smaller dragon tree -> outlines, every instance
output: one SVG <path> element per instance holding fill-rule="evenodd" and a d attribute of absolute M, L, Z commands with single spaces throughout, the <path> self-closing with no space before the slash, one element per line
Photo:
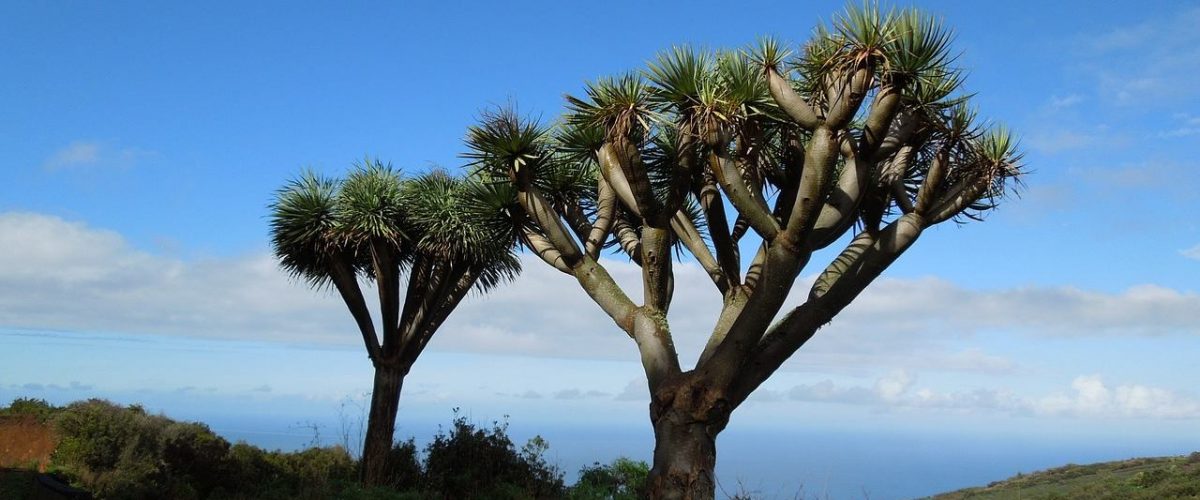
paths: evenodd
<path fill-rule="evenodd" d="M 589 83 L 584 97 L 568 97 L 567 114 L 551 128 L 506 109 L 487 113 L 467 134 L 468 156 L 477 176 L 510 191 L 509 210 L 518 216 L 521 242 L 548 264 L 569 275 L 638 347 L 651 395 L 649 414 L 656 441 L 648 495 L 653 498 L 713 498 L 716 436 L 725 428 L 733 411 L 821 328 L 845 308 L 930 228 L 945 222 L 978 220 L 1014 186 L 1024 171 L 1015 139 L 1006 128 L 980 120 L 960 86 L 962 79 L 949 48 L 953 36 L 938 20 L 915 9 L 886 12 L 871 3 L 849 7 L 828 26 L 820 26 L 796 56 L 770 38 L 745 51 L 710 52 L 677 47 L 660 55 L 646 70 Z M 706 272 L 723 303 L 710 332 L 672 332 L 667 316 L 674 292 L 673 252 L 689 254 Z M 606 247 L 642 268 L 641 303 L 635 302 L 603 266 Z M 837 243 L 846 245 L 818 272 L 816 281 L 793 307 L 784 305 L 814 253 Z M 674 336 L 700 334 L 708 339 L 691 368 L 680 362 Z"/>
<path fill-rule="evenodd" d="M 435 171 L 410 178 L 403 177 L 400 172 L 375 160 L 358 165 L 345 179 L 332 179 L 308 171 L 279 189 L 269 210 L 273 250 L 283 269 L 315 288 L 335 288 L 357 325 L 375 373 L 361 465 L 361 480 L 368 485 L 384 485 L 388 477 L 387 457 L 392 448 L 395 422 L 403 380 L 434 334 L 461 301 L 473 291 L 486 292 L 514 278 L 520 271 L 514 226 L 494 190 L 470 180 Z M 378 296 L 378 326 L 369 309 L 363 284 L 372 284 Z"/>

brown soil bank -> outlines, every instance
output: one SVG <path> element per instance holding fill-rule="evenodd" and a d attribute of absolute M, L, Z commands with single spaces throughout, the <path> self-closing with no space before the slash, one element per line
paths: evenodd
<path fill-rule="evenodd" d="M 0 417 L 0 467 L 27 468 L 35 467 L 40 471 L 44 471 L 49 463 L 51 455 L 57 445 L 59 438 L 51 425 L 38 422 L 36 418 L 29 416 L 12 416 L 10 417 Z"/>

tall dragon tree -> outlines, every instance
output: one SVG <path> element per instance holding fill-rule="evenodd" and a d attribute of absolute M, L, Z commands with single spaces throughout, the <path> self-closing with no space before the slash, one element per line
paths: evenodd
<path fill-rule="evenodd" d="M 952 35 L 939 20 L 914 9 L 884 11 L 874 4 L 848 8 L 823 27 L 795 54 L 770 38 L 747 50 L 715 52 L 678 47 L 661 54 L 644 70 L 587 84 L 585 96 L 567 98 L 567 113 L 555 126 L 545 126 L 507 109 L 486 113 L 468 133 L 468 156 L 478 177 L 512 191 L 511 210 L 518 215 L 521 242 L 549 265 L 571 276 L 638 348 L 651 396 L 649 415 L 656 439 L 650 483 L 651 498 L 713 498 L 716 439 L 737 407 L 818 331 L 854 300 L 928 229 L 942 223 L 978 220 L 1018 183 L 1023 164 L 1014 138 L 1006 128 L 981 120 L 960 88 L 962 78 L 950 49 Z M 705 272 L 723 303 L 711 332 L 672 331 L 667 318 L 674 287 L 673 256 L 686 251 Z M 602 262 L 615 253 L 642 267 L 641 303 L 635 301 L 612 277 Z M 815 283 L 795 295 L 791 293 L 814 253 L 835 244 L 843 249 L 816 271 Z M 674 340 L 677 335 L 707 335 L 707 342 L 690 368 L 680 362 Z"/>
<path fill-rule="evenodd" d="M 368 485 L 385 485 L 402 383 L 420 354 L 456 306 L 472 291 L 485 292 L 513 278 L 521 270 L 514 252 L 516 243 L 514 227 L 493 189 L 437 171 L 406 179 L 398 171 L 377 161 L 366 161 L 341 181 L 308 172 L 284 185 L 271 207 L 271 229 L 274 252 L 284 270 L 315 288 L 334 288 L 353 316 L 375 372 L 362 460 L 361 480 Z M 377 294 L 379 315 L 373 319 L 367 300 L 369 294 Z M 368 282 L 375 290 L 363 290 Z"/>

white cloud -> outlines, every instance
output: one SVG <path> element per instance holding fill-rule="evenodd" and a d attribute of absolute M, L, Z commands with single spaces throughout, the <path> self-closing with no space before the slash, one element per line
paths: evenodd
<path fill-rule="evenodd" d="M 1200 401 L 1176 393 L 1166 389 L 1134 384 L 1125 384 L 1112 387 L 1105 384 L 1100 375 L 1077 376 L 1071 383 L 1072 392 L 1055 394 L 1029 401 L 1029 411 L 1038 415 L 1084 417 L 1176 418 L 1200 418 Z"/>
<path fill-rule="evenodd" d="M 1048 106 L 1050 110 L 1059 110 L 1071 107 L 1084 101 L 1084 98 L 1078 94 L 1069 94 L 1064 96 L 1051 96 Z"/>
<path fill-rule="evenodd" d="M 94 165 L 99 161 L 100 155 L 100 145 L 96 142 L 75 141 L 51 155 L 44 163 L 43 166 L 46 170 L 54 170 L 74 166 L 83 166 Z"/>
<path fill-rule="evenodd" d="M 1200 73 L 1200 33 L 1194 27 L 1200 23 L 1200 8 L 1191 7 L 1175 14 L 1112 30 L 1105 34 L 1087 36 L 1083 42 L 1100 83 L 1101 94 L 1117 103 L 1140 106 L 1169 103 L 1177 99 L 1195 96 L 1198 92 L 1194 85 L 1179 85 L 1179 76 Z"/>
<path fill-rule="evenodd" d="M 128 168 L 133 166 L 139 161 L 154 154 L 153 152 L 135 148 L 121 148 L 99 141 L 74 141 L 51 154 L 43 163 L 42 168 L 49 171 L 55 171 L 74 168 L 114 167 L 119 168 Z"/>
<path fill-rule="evenodd" d="M 911 387 L 915 381 L 910 373 L 903 370 L 897 370 L 878 380 L 875 387 L 877 393 L 884 401 L 895 401 Z"/>
<path fill-rule="evenodd" d="M 1031 135 L 1028 140 L 1030 146 L 1034 149 L 1047 154 L 1053 154 L 1088 147 L 1099 142 L 1096 136 L 1072 130 L 1055 130 Z"/>
<path fill-rule="evenodd" d="M 630 381 L 622 391 L 616 395 L 615 400 L 619 401 L 650 402 L 650 395 L 646 380 L 635 379 Z"/>
<path fill-rule="evenodd" d="M 1184 250 L 1180 250 L 1180 254 L 1188 258 L 1196 260 L 1200 260 L 1200 244 L 1197 245 Z"/>
<path fill-rule="evenodd" d="M 119 234 L 50 216 L 27 213 L 0 213 L 0 325 L 5 327 L 103 332 L 151 333 L 189 336 L 302 342 L 340 340 L 348 333 L 335 298 L 326 294 L 313 293 L 288 281 L 269 256 L 261 255 L 232 259 L 184 261 L 154 255 L 131 248 Z"/>
<path fill-rule="evenodd" d="M 1160 136 L 1166 138 L 1177 138 L 1200 134 L 1200 117 L 1193 116 L 1187 113 L 1178 113 L 1174 116 L 1180 122 L 1176 128 L 1160 133 Z"/>
<path fill-rule="evenodd" d="M 1013 415 L 1074 418 L 1146 418 L 1169 419 L 1200 418 L 1200 400 L 1184 396 L 1167 389 L 1135 384 L 1106 385 L 1099 375 L 1078 376 L 1070 383 L 1070 390 L 1037 397 L 1023 397 L 1007 389 L 980 388 L 962 391 L 940 391 L 925 387 L 916 388 L 916 377 L 906 372 L 895 372 L 878 379 L 872 388 L 856 385 L 839 385 L 828 379 L 809 385 L 803 384 L 793 387 L 787 394 L 794 401 L 850 404 L 897 410 L 944 410 L 967 413 L 996 412 Z"/>
<path fill-rule="evenodd" d="M 119 234 L 50 216 L 28 213 L 4 213 L 0 215 L 0 327 L 97 332 L 143 333 L 268 341 L 328 343 L 355 346 L 362 342 L 336 294 L 314 291 L 285 277 L 269 254 L 189 261 L 152 254 L 131 247 Z M 1194 320 L 1200 296 L 1154 285 L 1137 286 L 1120 293 L 1093 292 L 1069 287 L 1037 287 L 984 291 L 966 289 L 938 278 L 880 279 L 804 348 L 803 362 L 794 369 L 825 371 L 873 367 L 1006 374 L 1018 368 L 1011 360 L 951 343 L 966 336 L 992 333 L 1063 336 L 1197 335 L 1200 325 Z M 524 275 L 513 285 L 464 302 L 430 344 L 433 350 L 514 354 L 567 358 L 637 360 L 636 347 L 599 309 L 571 278 L 527 257 Z M 719 295 L 696 265 L 682 264 L 677 267 L 676 300 L 669 318 L 684 365 L 691 362 L 706 340 L 720 305 Z M 640 294 L 638 267 L 615 261 L 608 268 L 635 298 Z"/>

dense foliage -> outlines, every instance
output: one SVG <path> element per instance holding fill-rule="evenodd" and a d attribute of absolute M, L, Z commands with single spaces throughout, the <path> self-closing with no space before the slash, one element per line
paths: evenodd
<path fill-rule="evenodd" d="M 241 442 L 231 444 L 201 423 L 178 422 L 164 416 L 150 414 L 137 404 L 125 407 L 95 398 L 58 408 L 41 400 L 19 399 L 0 411 L 2 416 L 33 416 L 53 426 L 61 438 L 52 458 L 52 471 L 74 484 L 90 490 L 100 499 L 140 499 L 163 498 L 190 499 L 437 499 L 565 499 L 591 500 L 636 498 L 649 468 L 645 463 L 620 458 L 607 467 L 597 464 L 583 469 L 578 486 L 565 488 L 562 472 L 543 457 L 550 444 L 536 436 L 519 449 L 507 434 L 507 423 L 495 422 L 483 428 L 456 414 L 449 428 L 440 432 L 420 451 L 412 439 L 396 444 L 387 460 L 388 478 L 386 486 L 364 489 L 356 481 L 360 464 L 341 446 L 316 447 L 294 452 L 269 451 Z M 22 498 L 24 493 L 6 484 L 0 491 L 2 498 Z"/>
<path fill-rule="evenodd" d="M 1068 465 L 1030 474 L 1021 474 L 1009 479 L 992 483 L 985 487 L 971 488 L 935 496 L 932 500 L 1005 500 L 1012 499 L 1041 500 L 1137 500 L 1192 499 L 1200 498 L 1200 451 L 1185 457 L 1142 458 L 1085 465 Z"/>

